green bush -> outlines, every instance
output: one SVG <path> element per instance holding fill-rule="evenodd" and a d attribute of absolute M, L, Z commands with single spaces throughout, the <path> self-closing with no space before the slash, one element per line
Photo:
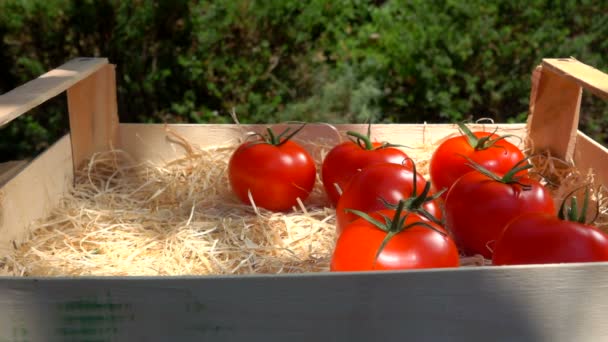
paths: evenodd
<path fill-rule="evenodd" d="M 506 0 L 494 1 L 414 0 L 365 1 L 361 0 L 176 1 L 62 0 L 2 0 L 0 6 L 0 92 L 5 92 L 76 56 L 104 56 L 117 65 L 119 113 L 123 122 L 231 122 L 230 112 L 234 111 L 241 122 L 273 122 L 293 120 L 336 122 L 361 122 L 372 116 L 376 122 L 443 122 L 490 117 L 499 122 L 522 122 L 528 109 L 531 70 L 545 57 L 572 56 L 606 71 L 608 63 L 604 57 L 608 49 L 608 3 L 592 1 Z M 37 153 L 67 130 L 65 98 L 59 98 L 0 130 L 0 160 L 19 158 Z M 586 95 L 581 128 L 602 142 L 607 140 L 608 111 L 604 103 Z"/>

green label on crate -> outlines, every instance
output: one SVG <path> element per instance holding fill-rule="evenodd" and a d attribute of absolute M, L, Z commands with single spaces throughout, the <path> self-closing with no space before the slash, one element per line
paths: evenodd
<path fill-rule="evenodd" d="M 104 298 L 83 298 L 58 304 L 57 308 L 59 312 L 60 321 L 56 332 L 64 341 L 107 341 L 114 340 L 126 323 L 135 319 L 135 315 L 130 304 L 118 303 L 112 300 L 109 294 Z"/>

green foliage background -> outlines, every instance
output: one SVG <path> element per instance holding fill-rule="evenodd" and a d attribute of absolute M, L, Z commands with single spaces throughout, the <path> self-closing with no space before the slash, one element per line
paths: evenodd
<path fill-rule="evenodd" d="M 362 0 L 227 0 L 203 1 L 181 0 L 162 1 L 76 0 L 0 0 L 0 93 L 5 92 L 76 56 L 104 56 L 117 66 L 120 117 L 122 122 L 231 122 L 230 112 L 235 111 L 241 122 L 264 123 L 292 120 L 338 122 L 362 122 L 372 116 L 376 122 L 443 122 L 490 117 L 499 122 L 522 122 L 527 114 L 531 71 L 543 57 L 572 57 L 607 71 L 608 31 L 608 1 L 493 0 L 417 0 L 366 1 Z M 0 160 L 20 158 L 40 151 L 66 131 L 65 98 L 59 98 L 0 129 Z M 581 129 L 601 141 L 608 140 L 608 111 L 605 103 L 586 95 Z"/>

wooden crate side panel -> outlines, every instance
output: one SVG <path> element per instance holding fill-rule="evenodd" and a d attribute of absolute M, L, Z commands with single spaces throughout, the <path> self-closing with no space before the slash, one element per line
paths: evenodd
<path fill-rule="evenodd" d="M 139 161 L 146 161 L 159 162 L 171 160 L 184 154 L 183 142 L 175 138 L 176 135 L 168 132 L 172 132 L 183 138 L 193 145 L 202 148 L 217 146 L 233 146 L 244 138 L 247 132 L 263 132 L 267 125 L 200 124 L 175 124 L 171 125 L 151 124 L 130 124 L 122 123 L 119 125 L 121 148 Z M 417 147 L 423 144 L 432 144 L 450 135 L 458 134 L 457 126 L 452 124 L 378 124 L 372 126 L 371 134 L 373 139 L 413 147 Z M 332 126 L 320 124 L 309 124 L 293 139 L 303 144 L 308 150 L 315 150 L 321 144 L 331 145 L 347 139 L 345 133 L 351 129 L 364 134 L 367 130 L 367 125 L 361 124 L 345 124 Z M 498 126 L 498 133 L 512 134 L 517 137 L 507 139 L 512 142 L 523 147 L 523 138 L 526 134 L 525 124 L 486 124 L 484 125 L 472 125 L 471 128 L 492 131 Z M 283 125 L 271 125 L 279 132 L 287 126 Z M 408 152 L 408 148 L 404 147 L 404 151 Z"/>
<path fill-rule="evenodd" d="M 600 97 L 608 101 L 608 74 L 605 73 L 589 65 L 580 62 L 573 58 L 549 58 L 547 59 L 543 59 L 542 64 L 545 67 L 567 79 L 574 81 L 587 90 Z"/>
<path fill-rule="evenodd" d="M 579 130 L 577 137 L 576 144 L 576 149 L 574 155 L 574 163 L 579 170 L 585 174 L 591 169 L 595 173 L 595 178 L 594 180 L 597 185 L 603 184 L 604 186 L 608 186 L 608 149 L 592 139 Z"/>
<path fill-rule="evenodd" d="M 548 151 L 551 155 L 561 159 L 570 161 L 572 158 L 579 121 L 580 107 L 582 95 L 582 89 L 580 85 L 572 80 L 543 67 L 539 67 L 534 71 L 532 79 L 532 88 L 530 100 L 530 113 L 528 119 L 531 149 L 536 153 Z"/>
<path fill-rule="evenodd" d="M 94 73 L 108 63 L 107 58 L 77 58 L 66 63 L 61 66 L 46 73 L 35 79 L 0 96 L 0 127 L 4 125 L 33 108 L 58 95 L 76 83 Z"/>
<path fill-rule="evenodd" d="M 0 164 L 0 187 L 9 180 L 16 174 L 18 173 L 29 164 L 27 160 L 17 160 L 1 163 Z"/>
<path fill-rule="evenodd" d="M 13 242 L 18 242 L 25 238 L 27 233 L 27 227 L 35 220 L 45 217 L 56 204 L 60 198 L 67 190 L 73 180 L 72 158 L 69 135 L 66 135 L 33 161 L 10 180 L 0 187 L 0 254 L 6 254 L 7 250 L 13 248 Z"/>
<path fill-rule="evenodd" d="M 350 274 L 328 274 L 297 276 L 263 277 L 173 278 L 22 279 L 0 278 L 0 340 L 15 341 L 64 341 L 68 340 L 143 341 L 328 341 L 542 341 L 560 342 L 608 340 L 608 327 L 604 315 L 608 308 L 608 282 L 607 263 L 593 265 L 575 265 L 444 270 Z"/>
<path fill-rule="evenodd" d="M 77 83 L 67 90 L 67 94 L 70 128 L 74 161 L 74 168 L 78 167 L 95 152 L 106 151 L 118 145 L 118 121 L 116 93 L 115 65 L 106 64 L 93 74 Z"/>
<path fill-rule="evenodd" d="M 608 99 L 608 74 L 593 67 L 580 62 L 573 58 L 559 58 L 555 59 L 543 59 L 541 65 L 536 68 L 532 74 L 532 86 L 530 98 L 530 113 L 528 118 L 530 137 L 533 144 L 534 151 L 539 152 L 548 151 L 554 156 L 571 162 L 574 158 L 574 147 L 576 143 L 582 94 L 582 90 L 584 89 L 604 99 Z"/>

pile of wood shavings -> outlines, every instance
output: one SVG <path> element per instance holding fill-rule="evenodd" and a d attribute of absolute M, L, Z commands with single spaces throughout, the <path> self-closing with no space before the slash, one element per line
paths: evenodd
<path fill-rule="evenodd" d="M 197 152 L 163 166 L 146 164 L 134 165 L 124 161 L 129 157 L 120 151 L 97 154 L 77 176 L 76 184 L 70 195 L 64 198 L 51 217 L 33 229 L 32 235 L 13 258 L 16 273 L 27 275 L 174 275 L 308 272 L 327 269 L 329 250 L 333 244 L 333 213 L 325 204 L 321 189 L 317 187 L 306 202 L 306 206 L 285 215 L 255 209 L 241 203 L 231 194 L 226 174 L 227 162 L 234 148 L 221 148 Z"/>
<path fill-rule="evenodd" d="M 94 275 L 103 276 L 240 274 L 263 273 L 302 273 L 327 271 L 335 240 L 335 213 L 328 203 L 319 178 L 310 197 L 289 213 L 274 213 L 243 204 L 231 193 L 226 173 L 228 160 L 236 146 L 200 150 L 188 145 L 186 156 L 162 165 L 133 163 L 123 151 L 113 151 L 94 155 L 86 167 L 77 173 L 75 185 L 49 218 L 33 227 L 31 235 L 5 262 L 12 274 L 22 276 L 75 276 Z M 593 174 L 581 175 L 573 167 L 555 166 L 561 162 L 545 155 L 533 158 L 536 174 L 557 174 L 560 184 L 549 184 L 557 202 L 573 189 L 592 179 Z M 407 153 L 415 160 L 419 172 L 428 178 L 428 159 L 440 141 L 409 149 Z M 601 202 L 599 222 L 608 223 L 604 191 L 594 191 L 595 200 Z M 489 261 L 479 256 L 461 258 L 464 266 L 488 265 Z M 320 146 L 314 157 L 318 165 L 331 146 Z"/>

